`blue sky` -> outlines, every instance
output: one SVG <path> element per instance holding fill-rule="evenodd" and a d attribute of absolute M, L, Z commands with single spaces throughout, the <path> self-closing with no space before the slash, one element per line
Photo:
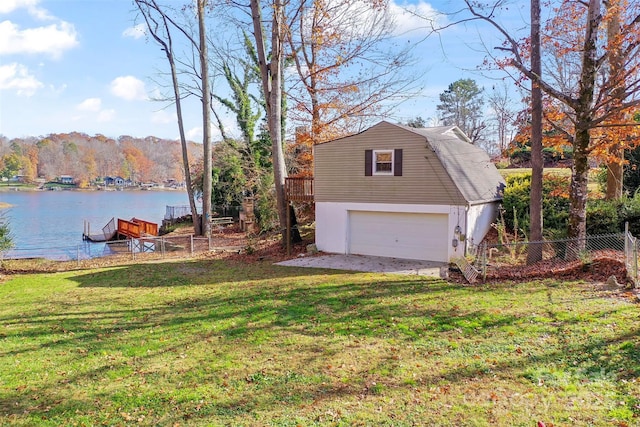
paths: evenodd
<path fill-rule="evenodd" d="M 159 48 L 134 29 L 136 14 L 131 0 L 0 0 L 0 134 L 12 138 L 74 131 L 115 137 L 122 135 L 142 137 L 151 135 L 174 140 L 178 135 L 173 107 L 149 99 L 158 95 L 158 70 L 166 70 L 166 62 Z M 412 72 L 421 77 L 422 88 L 420 95 L 403 103 L 396 111 L 394 119 L 402 120 L 420 115 L 426 119 L 434 116 L 439 94 L 458 78 L 474 78 L 488 90 L 493 82 L 472 71 L 482 62 L 485 55 L 478 41 L 490 33 L 474 24 L 450 28 L 439 37 L 431 37 L 419 45 L 415 53 L 420 59 Z M 402 7 L 393 7 L 400 28 L 410 31 L 398 36 L 415 40 L 426 34 L 418 28 L 425 23 L 402 12 Z M 199 141 L 202 136 L 198 102 L 193 100 L 186 105 L 186 127 L 190 140 Z M 425 15 L 460 7 L 461 0 L 440 0 L 431 2 L 402 3 Z M 515 15 L 526 12 L 528 5 L 516 7 Z"/>

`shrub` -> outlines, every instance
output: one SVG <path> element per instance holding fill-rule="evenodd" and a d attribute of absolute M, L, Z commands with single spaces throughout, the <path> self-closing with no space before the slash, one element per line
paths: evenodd
<path fill-rule="evenodd" d="M 619 200 L 607 200 L 589 199 L 587 205 L 586 231 L 589 236 L 617 233 L 624 231 L 625 222 L 629 223 L 629 230 L 633 236 L 640 237 L 640 191 L 632 197 L 624 197 Z M 565 238 L 568 224 L 569 202 L 567 191 L 568 187 L 568 178 L 553 174 L 545 174 L 543 180 L 543 225 L 545 237 L 550 240 L 556 240 Z M 503 208 L 506 212 L 504 222 L 509 230 L 513 230 L 515 224 L 528 233 L 530 225 L 530 214 L 529 210 L 530 198 L 531 174 L 526 173 L 512 175 L 507 177 L 503 200 Z M 515 215 L 507 214 L 515 211 Z"/>
<path fill-rule="evenodd" d="M 530 162 L 531 158 L 531 151 L 529 147 L 518 148 L 513 150 L 510 155 L 511 163 L 515 165 L 522 165 Z"/>
<path fill-rule="evenodd" d="M 520 228 L 529 230 L 530 218 L 529 208 L 531 175 L 526 173 L 522 173 L 506 176 L 506 185 L 503 196 L 502 206 L 506 214 L 504 218 L 505 225 L 509 230 L 513 230 L 516 221 Z M 514 211 L 514 215 L 510 214 Z"/>
<path fill-rule="evenodd" d="M 0 210 L 0 261 L 2 260 L 4 253 L 14 247 L 13 236 L 10 229 L 9 224 L 4 212 Z"/>
<path fill-rule="evenodd" d="M 618 200 L 590 200 L 587 205 L 587 235 L 596 235 L 616 233 L 624 231 L 625 223 L 629 223 L 629 231 L 635 236 L 640 236 L 640 194 L 636 194 L 632 197 L 624 197 Z"/>
<path fill-rule="evenodd" d="M 495 167 L 498 169 L 504 169 L 508 168 L 509 164 L 509 161 L 507 160 L 501 159 L 503 160 L 500 160 L 495 163 Z"/>
<path fill-rule="evenodd" d="M 543 178 L 543 203 L 544 229 L 558 238 L 566 237 L 569 203 L 567 192 L 568 186 L 568 178 L 552 174 L 545 174 Z M 505 221 L 508 228 L 513 231 L 515 221 L 522 230 L 528 231 L 530 227 L 530 213 L 529 209 L 530 201 L 531 173 L 512 174 L 506 178 L 506 186 L 503 198 L 503 207 L 506 212 L 515 212 L 515 215 L 505 215 Z"/>
<path fill-rule="evenodd" d="M 596 235 L 616 233 L 622 231 L 621 226 L 624 222 L 620 218 L 619 213 L 624 201 L 614 200 L 590 200 L 587 204 L 587 214 L 586 227 L 587 235 Z"/>
<path fill-rule="evenodd" d="M 257 186 L 257 192 L 255 195 L 255 214 L 261 231 L 270 231 L 279 228 L 278 215 L 277 209 L 273 176 L 270 174 L 263 174 Z"/>
<path fill-rule="evenodd" d="M 629 230 L 633 236 L 640 237 L 640 193 L 636 192 L 632 197 L 626 197 L 622 199 L 623 203 L 621 204 L 619 216 L 620 218 L 620 231 L 624 230 L 625 221 L 629 223 Z"/>
<path fill-rule="evenodd" d="M 606 166 L 601 166 L 594 170 L 591 175 L 593 179 L 597 185 L 598 190 L 602 193 L 606 193 L 607 179 L 607 170 Z"/>

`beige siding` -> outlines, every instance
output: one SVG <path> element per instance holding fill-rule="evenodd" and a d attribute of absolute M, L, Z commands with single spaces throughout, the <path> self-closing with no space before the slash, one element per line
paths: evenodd
<path fill-rule="evenodd" d="M 315 201 L 320 202 L 352 202 L 460 205 L 466 202 L 442 166 L 436 155 L 427 145 L 425 138 L 383 122 L 362 133 L 335 141 L 315 146 L 314 162 L 315 166 Z M 365 153 L 367 149 L 377 150 L 390 149 L 403 149 L 403 176 L 365 176 Z"/>

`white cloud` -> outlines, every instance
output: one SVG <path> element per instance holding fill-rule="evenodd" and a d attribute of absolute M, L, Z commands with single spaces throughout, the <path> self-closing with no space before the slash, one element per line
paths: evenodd
<path fill-rule="evenodd" d="M 18 9 L 23 8 L 27 9 L 29 13 L 39 19 L 50 19 L 51 17 L 47 11 L 37 6 L 41 0 L 3 0 L 0 3 L 0 14 L 7 14 L 12 12 Z"/>
<path fill-rule="evenodd" d="M 111 82 L 111 93 L 116 96 L 126 100 L 144 100 L 148 99 L 144 82 L 133 76 L 122 76 L 115 79 Z"/>
<path fill-rule="evenodd" d="M 160 124 L 168 124 L 177 121 L 175 113 L 170 113 L 165 110 L 159 110 L 161 111 L 154 112 L 151 118 L 151 122 L 153 123 Z"/>
<path fill-rule="evenodd" d="M 24 7 L 34 7 L 38 4 L 38 0 L 3 0 L 0 4 L 0 13 L 7 14 L 19 8 Z"/>
<path fill-rule="evenodd" d="M 194 141 L 198 141 L 202 140 L 203 134 L 202 128 L 200 127 L 196 127 L 187 131 L 185 137 L 189 140 Z"/>
<path fill-rule="evenodd" d="M 108 122 L 112 121 L 115 117 L 116 115 L 116 111 L 112 109 L 107 109 L 109 110 L 102 110 L 98 115 L 97 120 L 100 122 Z"/>
<path fill-rule="evenodd" d="M 95 119 L 98 122 L 109 122 L 113 120 L 116 115 L 116 111 L 113 109 L 102 109 L 102 100 L 99 98 L 88 98 L 76 106 L 76 109 L 83 112 L 92 113 L 96 114 L 74 116 L 72 120 L 84 120 L 86 121 L 88 117 Z"/>
<path fill-rule="evenodd" d="M 132 27 L 130 27 L 124 30 L 122 34 L 125 37 L 130 37 L 135 39 L 139 39 L 145 36 L 146 32 L 146 25 L 144 24 L 139 24 Z"/>
<path fill-rule="evenodd" d="M 396 36 L 417 33 L 425 35 L 430 34 L 433 30 L 441 27 L 446 24 L 446 19 L 444 15 L 436 10 L 431 4 L 421 0 L 415 4 L 399 4 L 392 1 L 389 5 L 389 11 L 393 17 L 394 23 L 394 33 Z"/>
<path fill-rule="evenodd" d="M 67 84 L 62 84 L 59 86 L 55 86 L 51 84 L 49 84 L 48 87 L 49 91 L 53 94 L 57 96 L 61 94 L 66 91 L 67 87 Z"/>
<path fill-rule="evenodd" d="M 76 106 L 77 109 L 81 111 L 88 111 L 95 112 L 100 111 L 101 106 L 101 102 L 102 103 L 100 98 L 88 98 L 81 103 Z"/>
<path fill-rule="evenodd" d="M 13 63 L 8 65 L 0 65 L 0 90 L 16 90 L 19 95 L 32 96 L 39 88 L 43 87 L 43 83 L 37 80 L 34 76 L 30 74 L 28 68 L 23 65 L 17 63 Z"/>
<path fill-rule="evenodd" d="M 77 34 L 73 25 L 66 22 L 61 22 L 47 26 L 25 29 L 23 30 L 18 26 L 9 21 L 4 21 L 0 23 L 0 55 L 24 53 L 30 54 L 39 53 L 47 54 L 55 58 L 59 58 L 63 52 L 78 45 Z"/>

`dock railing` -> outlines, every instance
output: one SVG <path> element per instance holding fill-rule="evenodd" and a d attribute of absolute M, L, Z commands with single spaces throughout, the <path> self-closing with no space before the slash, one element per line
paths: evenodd
<path fill-rule="evenodd" d="M 141 225 L 138 223 L 124 219 L 118 218 L 118 225 L 117 229 L 119 235 L 123 235 L 123 236 L 136 238 L 141 236 Z"/>
<path fill-rule="evenodd" d="M 129 221 L 119 218 L 117 230 L 118 234 L 126 237 L 133 238 L 138 238 L 144 236 L 158 236 L 158 225 L 147 221 L 135 218 Z"/>
<path fill-rule="evenodd" d="M 156 236 L 158 235 L 158 224 L 136 218 L 134 218 L 130 221 L 140 224 L 141 235 Z"/>

